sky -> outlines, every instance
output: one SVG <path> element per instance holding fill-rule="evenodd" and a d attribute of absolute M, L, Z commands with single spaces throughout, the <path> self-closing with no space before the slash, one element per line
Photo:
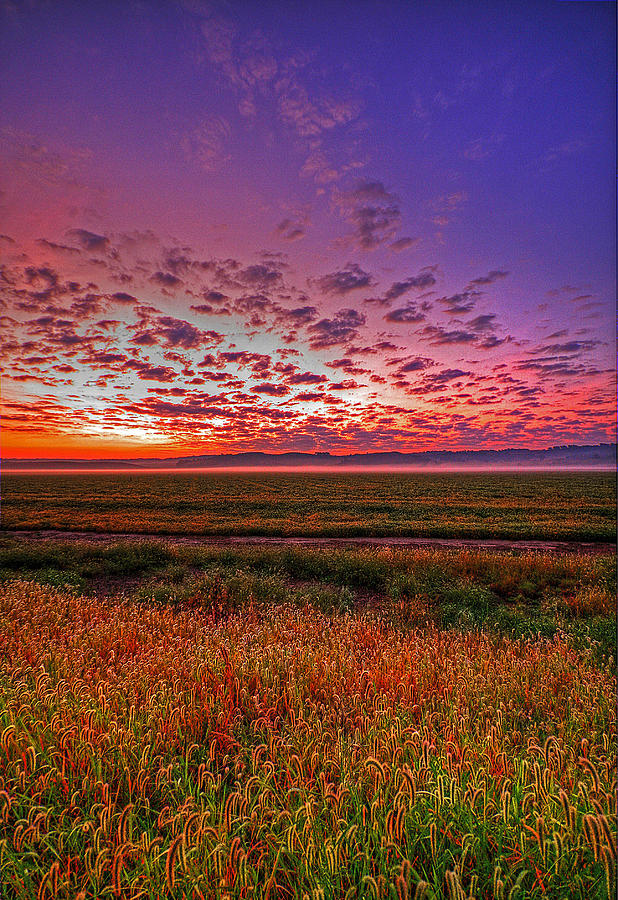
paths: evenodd
<path fill-rule="evenodd" d="M 350 452 L 447 450 L 594 444 L 616 439 L 615 372 L 615 3 L 578 0 L 349 2 L 150 0 L 100 3 L 4 0 L 0 8 L 0 272 L 2 448 L 3 457 L 158 457 L 253 450 Z"/>

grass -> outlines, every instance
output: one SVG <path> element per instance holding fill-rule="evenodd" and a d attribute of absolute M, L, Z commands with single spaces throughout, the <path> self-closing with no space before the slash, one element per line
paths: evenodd
<path fill-rule="evenodd" d="M 11 476 L 3 480 L 3 534 L 0 544 L 0 894 L 17 900 L 151 898 L 346 900 L 421 900 L 613 898 L 616 890 L 615 555 L 383 547 L 209 546 L 156 539 L 26 540 L 10 534 L 11 527 L 190 533 L 363 534 L 610 540 L 615 535 L 614 482 L 606 476 L 372 476 L 183 476 Z"/>
<path fill-rule="evenodd" d="M 0 579 L 28 578 L 46 585 L 76 589 L 89 594 L 122 594 L 131 599 L 181 605 L 205 595 L 225 597 L 226 606 L 241 610 L 252 603 L 275 602 L 301 606 L 309 604 L 327 613 L 368 607 L 403 627 L 432 624 L 445 628 L 488 628 L 496 633 L 522 637 L 563 633 L 574 646 L 592 646 L 606 656 L 614 652 L 616 575 L 614 555 L 493 552 L 448 549 L 255 547 L 245 546 L 222 548 L 154 541 L 132 542 L 111 539 L 104 544 L 81 541 L 46 540 L 29 543 L 5 537 L 0 542 Z"/>
<path fill-rule="evenodd" d="M 54 571 L 84 579 L 86 592 L 11 578 L 0 583 L 0 869 L 5 895 L 18 898 L 256 897 L 325 900 L 332 898 L 613 898 L 616 853 L 615 684 L 612 660 L 603 661 L 590 643 L 577 647 L 567 635 L 517 637 L 495 628 L 437 622 L 434 610 L 456 608 L 483 615 L 503 590 L 502 609 L 518 595 L 541 607 L 550 595 L 580 598 L 571 613 L 580 624 L 598 607 L 597 582 L 609 587 L 610 565 L 601 559 L 465 555 L 350 552 L 345 554 L 241 552 L 188 558 L 161 544 L 152 545 L 129 595 L 101 596 L 100 569 L 116 573 L 123 564 L 135 575 L 135 562 L 124 548 L 81 548 L 73 566 L 51 544 L 39 558 L 28 549 L 32 574 Z M 3 547 L 3 565 L 20 565 L 18 548 Z M 381 593 L 377 604 L 359 602 L 368 585 Z M 153 601 L 151 588 L 168 584 L 169 594 Z M 339 592 L 347 591 L 351 609 L 340 611 Z M 510 580 L 499 574 L 512 561 Z"/>
<path fill-rule="evenodd" d="M 2 486 L 2 519 L 4 529 L 48 529 L 160 533 L 361 536 L 404 536 L 613 541 L 616 534 L 616 484 L 612 475 L 597 473 L 388 474 L 268 473 L 250 475 L 230 474 L 71 474 L 46 473 L 36 475 L 4 474 Z"/>

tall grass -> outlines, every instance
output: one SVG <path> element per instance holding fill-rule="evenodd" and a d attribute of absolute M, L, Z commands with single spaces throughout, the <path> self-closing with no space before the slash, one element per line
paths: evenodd
<path fill-rule="evenodd" d="M 615 678 L 590 652 L 573 649 L 559 634 L 552 639 L 515 639 L 479 630 L 445 629 L 432 622 L 422 627 L 401 627 L 375 612 L 340 613 L 250 599 L 240 611 L 214 583 L 187 602 L 172 604 L 96 598 L 31 582 L 15 581 L 0 585 L 0 876 L 8 897 L 142 897 L 453 898 L 612 897 L 615 887 Z"/>
<path fill-rule="evenodd" d="M 23 541 L 7 538 L 0 542 L 0 578 L 28 577 L 45 584 L 107 594 L 122 593 L 147 601 L 185 603 L 208 593 L 225 594 L 225 602 L 240 609 L 253 602 L 278 601 L 300 606 L 309 603 L 325 611 L 372 607 L 390 624 L 405 626 L 433 623 L 441 626 L 471 629 L 485 627 L 511 635 L 529 636 L 540 633 L 548 637 L 562 631 L 580 647 L 595 642 L 600 653 L 615 653 L 615 555 L 491 552 L 468 550 L 373 548 L 325 548 L 249 546 L 219 547 L 168 543 L 160 541 L 129 542 L 111 539 L 104 543 L 84 541 Z"/>

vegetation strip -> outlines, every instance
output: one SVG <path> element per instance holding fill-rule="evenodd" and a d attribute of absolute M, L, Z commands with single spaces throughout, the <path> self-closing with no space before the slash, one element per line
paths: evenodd
<path fill-rule="evenodd" d="M 367 546 L 413 548 L 474 549 L 499 552 L 510 551 L 528 552 L 533 551 L 563 553 L 606 554 L 616 553 L 616 544 L 595 542 L 524 540 L 513 541 L 497 539 L 430 538 L 412 537 L 346 537 L 338 538 L 229 535 L 220 537 L 208 535 L 153 534 L 149 532 L 77 531 L 64 531 L 59 529 L 0 531 L 0 538 L 18 538 L 27 540 L 42 541 L 51 539 L 106 542 L 121 540 L 141 542 L 157 538 L 171 543 L 208 545 L 218 547 L 239 545 L 256 546 L 295 546 L 324 547 Z"/>
<path fill-rule="evenodd" d="M 5 530 L 48 529 L 221 536 L 342 537 L 441 538 L 610 542 L 616 540 L 616 482 L 612 475 L 597 473 L 455 473 L 389 474 L 267 473 L 253 474 L 74 474 L 4 475 L 2 485 L 2 523 Z"/>

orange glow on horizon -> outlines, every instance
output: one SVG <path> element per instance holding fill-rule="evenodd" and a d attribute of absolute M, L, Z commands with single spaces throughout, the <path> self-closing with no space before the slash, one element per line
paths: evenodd
<path fill-rule="evenodd" d="M 185 454 L 167 444 L 145 444 L 132 441 L 110 440 L 88 437 L 85 442 L 84 436 L 50 435 L 35 433 L 26 435 L 22 432 L 16 435 L 6 432 L 2 434 L 1 451 L 1 458 L 30 459 L 104 459 L 117 460 L 131 457 L 144 458 L 168 458 Z"/>

